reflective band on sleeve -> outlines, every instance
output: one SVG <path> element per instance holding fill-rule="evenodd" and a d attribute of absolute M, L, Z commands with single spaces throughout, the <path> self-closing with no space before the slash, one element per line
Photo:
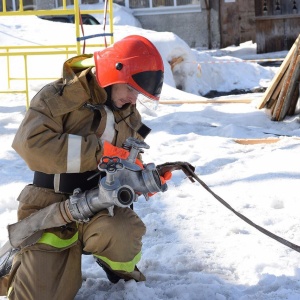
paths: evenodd
<path fill-rule="evenodd" d="M 133 259 L 132 261 L 124 262 L 116 262 L 112 261 L 105 257 L 96 255 L 94 253 L 94 256 L 105 262 L 112 270 L 119 271 L 124 271 L 129 273 L 134 271 L 136 264 L 140 261 L 141 257 L 141 252 L 139 252 Z"/>
<path fill-rule="evenodd" d="M 67 169 L 66 173 L 76 173 L 80 172 L 81 160 L 81 148 L 82 138 L 81 136 L 69 134 L 68 137 L 68 144 L 67 163 Z"/>
<path fill-rule="evenodd" d="M 78 232 L 75 233 L 74 236 L 69 239 L 62 239 L 52 233 L 46 233 L 48 232 L 44 233 L 43 233 L 42 237 L 39 239 L 37 243 L 46 244 L 53 247 L 58 248 L 64 248 L 69 246 L 76 242 L 78 239 Z"/>
<path fill-rule="evenodd" d="M 8 298 L 13 290 L 13 286 L 10 286 L 7 294 L 7 296 Z"/>
<path fill-rule="evenodd" d="M 107 116 L 106 126 L 104 131 L 101 137 L 99 138 L 103 141 L 107 141 L 111 143 L 113 143 L 112 142 L 114 138 L 115 132 L 114 125 L 115 123 L 114 116 L 111 110 L 106 106 L 104 106 Z"/>

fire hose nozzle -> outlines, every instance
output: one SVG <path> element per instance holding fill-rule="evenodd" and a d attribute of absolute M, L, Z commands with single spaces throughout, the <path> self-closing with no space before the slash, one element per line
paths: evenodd
<path fill-rule="evenodd" d="M 79 190 L 75 190 L 72 196 L 66 202 L 67 215 L 71 216 L 71 219 L 81 222 L 88 222 L 90 218 L 101 210 L 108 208 L 110 215 L 114 214 L 112 209 L 114 205 L 121 207 L 127 207 L 131 205 L 133 201 L 135 201 L 137 196 L 132 187 L 125 183 L 121 184 L 120 180 L 116 177 L 116 173 L 124 171 L 124 166 L 121 162 L 121 159 L 117 157 L 110 157 L 104 156 L 98 166 L 99 170 L 106 173 L 106 176 L 101 179 L 99 183 L 99 187 L 88 191 L 82 192 Z"/>
<path fill-rule="evenodd" d="M 73 194 L 67 202 L 67 215 L 71 215 L 71 218 L 77 221 L 86 222 L 94 215 L 103 209 L 108 209 L 110 214 L 113 215 L 113 208 L 115 205 L 121 207 L 128 207 L 137 199 L 138 195 L 144 194 L 147 200 L 147 194 L 152 194 L 158 192 L 165 192 L 167 189 L 167 185 L 162 183 L 158 172 L 154 164 L 148 164 L 143 167 L 138 166 L 135 162 L 138 155 L 145 148 L 150 148 L 145 142 L 132 138 L 128 138 L 124 145 L 125 149 L 130 150 L 129 157 L 125 160 L 115 156 L 111 157 L 107 156 L 103 156 L 97 168 L 102 172 L 106 172 L 106 176 L 100 179 L 98 188 L 83 192 L 77 192 Z"/>

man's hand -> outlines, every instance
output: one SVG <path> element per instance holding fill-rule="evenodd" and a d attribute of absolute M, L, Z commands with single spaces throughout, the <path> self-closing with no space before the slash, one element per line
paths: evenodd
<path fill-rule="evenodd" d="M 129 151 L 123 148 L 120 148 L 113 145 L 106 141 L 104 141 L 103 150 L 103 156 L 113 157 L 115 156 L 125 160 L 129 157 Z M 138 159 L 136 159 L 135 163 L 142 168 L 144 168 L 142 162 Z"/>
<path fill-rule="evenodd" d="M 194 175 L 195 167 L 190 164 L 191 163 L 176 161 L 178 162 L 169 162 L 159 165 L 156 166 L 157 169 L 160 176 L 164 176 L 164 174 L 170 173 L 176 170 L 182 170 L 189 179 L 193 182 L 195 181 L 194 179 Z"/>
<path fill-rule="evenodd" d="M 172 173 L 170 171 L 166 171 L 163 175 L 160 175 L 160 177 L 162 184 L 163 184 L 167 183 L 165 182 L 171 179 L 172 177 Z"/>

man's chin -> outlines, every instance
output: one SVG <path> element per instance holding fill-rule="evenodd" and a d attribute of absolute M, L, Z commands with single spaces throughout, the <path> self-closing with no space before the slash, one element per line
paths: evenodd
<path fill-rule="evenodd" d="M 132 103 L 123 103 L 125 104 L 121 103 L 118 103 L 118 104 L 114 102 L 113 101 L 113 106 L 115 110 L 124 110 L 128 108 L 131 104 Z"/>

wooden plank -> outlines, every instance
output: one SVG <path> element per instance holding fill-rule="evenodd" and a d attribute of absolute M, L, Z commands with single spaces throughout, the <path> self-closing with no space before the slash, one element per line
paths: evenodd
<path fill-rule="evenodd" d="M 284 76 L 282 76 L 279 81 L 279 82 L 276 87 L 276 88 L 271 96 L 269 101 L 267 102 L 265 107 L 268 108 L 273 108 L 275 106 L 276 102 L 277 101 L 281 90 L 283 85 L 283 83 L 284 79 L 283 81 Z"/>
<path fill-rule="evenodd" d="M 220 100 L 222 99 L 218 99 L 214 100 L 161 100 L 160 99 L 159 104 L 235 104 L 233 103 L 248 104 L 255 100 L 253 99 L 228 99 Z"/>
<path fill-rule="evenodd" d="M 260 139 L 234 139 L 234 143 L 235 142 L 239 144 L 246 145 L 265 144 L 271 144 L 276 143 L 282 140 L 282 138 L 262 138 Z M 290 137 L 293 139 L 300 140 L 300 138 L 298 137 Z"/>
<path fill-rule="evenodd" d="M 276 143 L 282 139 L 278 138 L 263 138 L 261 139 L 234 139 L 234 143 L 235 142 L 239 144 L 246 145 L 263 144 L 267 144 Z"/>
<path fill-rule="evenodd" d="M 296 88 L 293 95 L 292 99 L 291 104 L 288 110 L 287 115 L 291 116 L 295 114 L 296 107 L 298 102 L 299 96 L 299 88 Z M 299 83 L 299 77 L 298 79 L 298 85 Z"/>
<path fill-rule="evenodd" d="M 288 87 L 282 108 L 279 115 L 278 120 L 279 121 L 284 119 L 288 111 L 292 101 L 295 89 L 297 88 L 298 89 L 299 84 L 298 80 L 300 76 L 300 56 L 298 55 L 294 70 L 289 84 L 288 83 Z"/>
<path fill-rule="evenodd" d="M 295 69 L 296 67 L 296 63 L 299 53 L 299 46 L 300 40 L 298 40 L 297 44 L 288 68 L 287 73 L 284 77 L 284 81 L 283 86 L 280 93 L 271 119 L 274 121 L 279 121 L 280 119 L 280 114 L 282 110 L 283 105 L 286 99 L 286 95 Z"/>
<path fill-rule="evenodd" d="M 260 103 L 257 107 L 258 109 L 262 109 L 269 100 L 277 85 L 283 75 L 287 69 L 294 54 L 295 50 L 297 50 L 298 44 L 300 39 L 300 35 L 298 35 L 298 37 L 288 53 L 281 65 L 278 71 L 273 78 L 270 84 L 265 92 L 261 102 Z"/>

